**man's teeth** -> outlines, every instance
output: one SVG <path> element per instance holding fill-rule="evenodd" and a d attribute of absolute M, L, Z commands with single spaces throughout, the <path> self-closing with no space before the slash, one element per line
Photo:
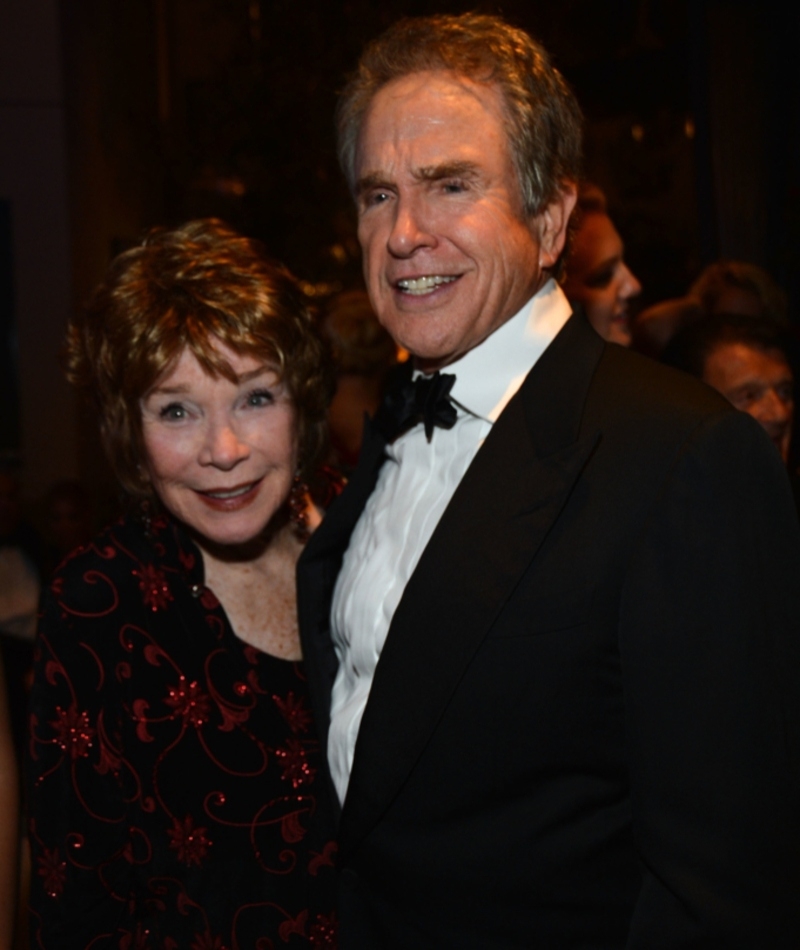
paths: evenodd
<path fill-rule="evenodd" d="M 398 280 L 397 285 L 403 292 L 415 295 L 421 295 L 430 292 L 440 285 L 453 282 L 457 279 L 455 276 L 444 276 L 436 275 L 434 276 L 427 276 L 411 279 L 404 279 Z"/>
<path fill-rule="evenodd" d="M 240 488 L 228 491 L 208 491 L 204 493 L 210 497 L 223 500 L 237 497 L 246 493 L 252 489 L 255 483 L 252 483 Z"/>

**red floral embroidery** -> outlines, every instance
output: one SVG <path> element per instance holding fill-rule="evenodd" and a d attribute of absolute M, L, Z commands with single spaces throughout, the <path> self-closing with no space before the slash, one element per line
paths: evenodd
<path fill-rule="evenodd" d="M 317 914 L 315 921 L 312 925 L 309 932 L 309 940 L 312 948 L 336 948 L 336 939 L 338 922 L 334 913 L 328 916 Z"/>
<path fill-rule="evenodd" d="M 142 592 L 145 604 L 154 612 L 167 607 L 170 601 L 174 599 L 162 571 L 151 565 L 146 565 L 140 570 L 134 570 L 133 574 L 139 578 L 139 587 Z"/>
<path fill-rule="evenodd" d="M 291 812 L 281 818 L 281 833 L 284 841 L 288 843 L 296 843 L 300 841 L 304 838 L 306 831 L 301 822 L 299 812 Z"/>
<path fill-rule="evenodd" d="M 170 689 L 167 697 L 164 701 L 166 705 L 172 708 L 189 723 L 196 727 L 200 727 L 208 720 L 210 712 L 210 705 L 208 696 L 200 688 L 196 680 L 187 684 L 185 677 L 180 675 L 179 685 Z"/>
<path fill-rule="evenodd" d="M 196 935 L 191 945 L 191 950 L 228 950 L 227 945 L 223 943 L 222 938 L 218 936 L 214 938 L 207 930 L 205 933 Z"/>
<path fill-rule="evenodd" d="M 206 856 L 209 848 L 213 843 L 206 837 L 207 828 L 203 827 L 195 827 L 193 817 L 189 815 L 182 821 L 173 818 L 173 828 L 166 831 L 171 839 L 169 847 L 178 852 L 178 859 L 187 866 L 195 865 L 199 867 Z"/>
<path fill-rule="evenodd" d="M 68 752 L 73 760 L 88 755 L 89 750 L 92 746 L 92 740 L 96 731 L 90 726 L 88 714 L 84 711 L 79 713 L 73 703 L 65 712 L 59 705 L 55 710 L 57 718 L 50 723 L 56 734 L 56 742 L 64 752 Z"/>
<path fill-rule="evenodd" d="M 213 591 L 208 588 L 204 588 L 200 598 L 201 605 L 207 610 L 216 610 L 219 606 L 219 601 Z"/>
<path fill-rule="evenodd" d="M 297 700 L 293 692 L 289 692 L 284 701 L 278 695 L 273 695 L 273 700 L 294 734 L 307 732 L 312 720 L 312 716 L 303 699 Z"/>
<path fill-rule="evenodd" d="M 294 934 L 305 935 L 305 929 L 308 911 L 303 909 L 295 918 L 291 918 L 281 923 L 278 929 L 279 938 L 284 942 L 288 942 L 291 935 Z"/>
<path fill-rule="evenodd" d="M 127 932 L 122 938 L 119 945 L 120 950 L 148 950 L 150 930 L 145 928 L 139 922 L 134 933 Z"/>
<path fill-rule="evenodd" d="M 311 852 L 313 856 L 309 862 L 308 867 L 309 875 L 316 876 L 321 868 L 327 866 L 334 867 L 334 856 L 338 850 L 338 844 L 334 841 L 330 841 L 325 844 L 322 853 Z"/>
<path fill-rule="evenodd" d="M 312 781 L 317 770 L 308 763 L 306 751 L 300 741 L 289 737 L 286 749 L 278 748 L 274 753 L 283 765 L 282 779 L 291 781 L 293 788 L 297 788 Z"/>
<path fill-rule="evenodd" d="M 66 877 L 66 863 L 60 860 L 58 849 L 50 850 L 43 847 L 43 853 L 38 859 L 38 873 L 44 880 L 44 887 L 47 894 L 51 897 L 57 897 L 62 894 Z"/>

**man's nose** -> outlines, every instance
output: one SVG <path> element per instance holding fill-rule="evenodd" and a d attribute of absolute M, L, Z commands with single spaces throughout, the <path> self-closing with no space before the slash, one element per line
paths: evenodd
<path fill-rule="evenodd" d="M 246 442 L 242 441 L 237 432 L 232 420 L 226 418 L 219 420 L 210 420 L 206 429 L 204 443 L 199 457 L 200 464 L 212 466 L 225 470 L 230 470 L 249 455 L 249 448 Z"/>
<path fill-rule="evenodd" d="M 436 239 L 426 222 L 427 216 L 423 200 L 419 198 L 403 197 L 397 200 L 394 220 L 388 241 L 388 249 L 393 256 L 402 258 L 411 256 L 419 249 L 423 247 L 433 247 L 436 243 Z"/>
<path fill-rule="evenodd" d="M 772 387 L 769 387 L 766 391 L 761 401 L 761 416 L 765 419 L 776 422 L 785 422 L 790 420 L 793 416 L 794 401 Z"/>

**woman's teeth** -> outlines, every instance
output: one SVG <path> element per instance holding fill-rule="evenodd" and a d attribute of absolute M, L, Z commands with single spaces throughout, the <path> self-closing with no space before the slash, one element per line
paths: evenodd
<path fill-rule="evenodd" d="M 255 486 L 255 482 L 239 488 L 226 491 L 207 491 L 203 493 L 208 496 L 217 499 L 223 500 L 240 496 L 251 490 Z"/>

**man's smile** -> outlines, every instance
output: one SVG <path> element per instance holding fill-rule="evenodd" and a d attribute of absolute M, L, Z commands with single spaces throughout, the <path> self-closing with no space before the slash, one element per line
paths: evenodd
<path fill-rule="evenodd" d="M 424 295 L 432 292 L 441 285 L 451 283 L 457 280 L 460 275 L 428 275 L 415 278 L 404 278 L 397 281 L 395 286 L 402 292 L 412 295 Z"/>

